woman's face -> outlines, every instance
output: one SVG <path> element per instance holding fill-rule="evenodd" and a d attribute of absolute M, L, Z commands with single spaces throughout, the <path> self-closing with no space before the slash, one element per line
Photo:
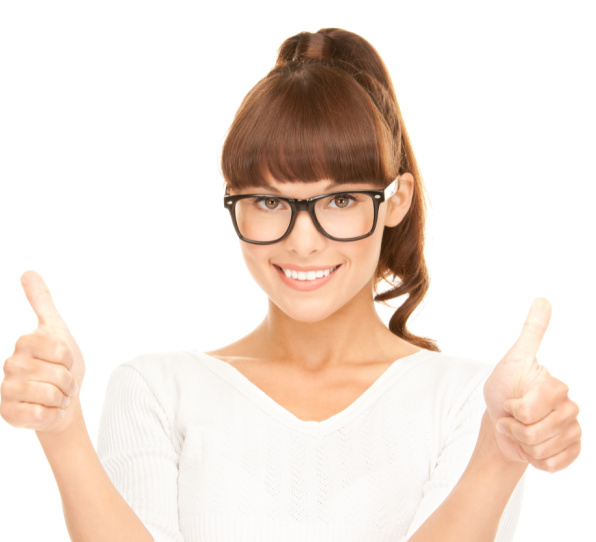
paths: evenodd
<path fill-rule="evenodd" d="M 348 304 L 360 300 L 365 303 L 372 303 L 372 282 L 379 258 L 384 226 L 395 226 L 402 220 L 410 206 L 414 180 L 408 173 L 400 176 L 399 190 L 392 198 L 380 204 L 377 225 L 372 235 L 358 241 L 346 242 L 335 241 L 324 236 L 316 228 L 309 214 L 303 211 L 298 212 L 293 229 L 288 236 L 280 242 L 268 245 L 257 245 L 241 241 L 242 252 L 246 263 L 254 279 L 278 308 L 294 320 L 305 322 L 315 322 L 323 320 Z M 297 182 L 281 183 L 271 180 L 267 189 L 249 187 L 233 194 L 265 193 L 294 198 L 305 199 L 327 193 L 348 190 L 379 189 L 372 184 L 358 183 L 347 185 L 324 180 L 309 183 Z M 313 272 L 325 275 L 314 280 L 301 280 L 286 276 L 293 271 L 305 273 Z"/>

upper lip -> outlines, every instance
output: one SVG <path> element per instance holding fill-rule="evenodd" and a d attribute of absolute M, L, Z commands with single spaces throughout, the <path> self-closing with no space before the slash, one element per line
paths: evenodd
<path fill-rule="evenodd" d="M 301 266 L 293 264 L 273 264 L 280 268 L 290 270 L 294 270 L 298 272 L 319 271 L 323 271 L 334 268 L 339 266 L 341 264 L 329 265 L 325 266 L 321 265 L 314 266 Z"/>

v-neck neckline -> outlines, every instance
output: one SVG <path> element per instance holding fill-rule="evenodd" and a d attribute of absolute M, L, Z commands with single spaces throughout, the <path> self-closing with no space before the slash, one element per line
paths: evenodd
<path fill-rule="evenodd" d="M 363 412 L 370 405 L 400 377 L 417 364 L 436 355 L 436 351 L 420 350 L 395 361 L 359 396 L 349 405 L 342 410 L 326 419 L 321 421 L 301 419 L 281 405 L 250 380 L 242 373 L 232 365 L 222 360 L 194 349 L 192 352 L 196 357 L 221 378 L 232 385 L 246 397 L 276 420 L 295 430 L 314 436 L 325 436 L 336 431 L 350 422 Z"/>

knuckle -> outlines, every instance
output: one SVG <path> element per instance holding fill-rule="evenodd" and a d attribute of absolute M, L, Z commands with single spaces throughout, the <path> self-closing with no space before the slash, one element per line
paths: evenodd
<path fill-rule="evenodd" d="M 20 351 L 26 351 L 30 349 L 31 347 L 32 338 L 31 335 L 21 335 L 17 340 L 15 346 L 15 352 Z"/>
<path fill-rule="evenodd" d="M 573 448 L 571 452 L 571 462 L 575 461 L 580 454 L 581 452 L 581 442 L 578 442 Z"/>
<path fill-rule="evenodd" d="M 535 445 L 537 446 L 532 446 L 532 451 L 531 453 L 534 458 L 540 460 L 545 460 L 549 457 L 549 453 L 544 445 Z"/>
<path fill-rule="evenodd" d="M 69 352 L 69 348 L 67 344 L 64 340 L 58 339 L 54 347 L 54 354 L 56 361 L 62 361 L 67 359 Z"/>
<path fill-rule="evenodd" d="M 531 423 L 532 419 L 533 410 L 532 405 L 525 401 L 521 401 L 518 406 L 517 418 L 523 423 L 526 424 Z"/>
<path fill-rule="evenodd" d="M 26 400 L 26 402 L 33 402 L 32 399 L 34 399 L 33 395 L 34 391 L 34 387 L 32 383 L 28 381 L 24 380 L 18 383 L 17 388 L 17 392 L 21 400 Z"/>
<path fill-rule="evenodd" d="M 4 400 L 0 401 L 0 416 L 6 421 L 12 425 L 12 410 L 8 402 Z"/>
<path fill-rule="evenodd" d="M 535 445 L 537 442 L 537 429 L 532 426 L 525 426 L 521 431 L 521 438 L 526 444 L 531 445 Z"/>
<path fill-rule="evenodd" d="M 0 385 L 0 396 L 1 398 L 5 398 L 10 394 L 8 382 L 4 379 Z"/>
<path fill-rule="evenodd" d="M 49 404 L 52 406 L 60 406 L 63 404 L 64 400 L 64 395 L 59 389 L 54 386 L 53 386 L 51 391 L 49 393 Z"/>
<path fill-rule="evenodd" d="M 583 432 L 581 427 L 579 423 L 576 422 L 573 427 L 572 432 L 572 439 L 577 442 L 581 441 L 582 435 L 583 437 Z"/>
<path fill-rule="evenodd" d="M 552 473 L 557 472 L 561 468 L 558 460 L 554 457 L 548 457 L 550 458 L 541 459 L 539 463 L 539 468 L 546 472 Z"/>
<path fill-rule="evenodd" d="M 5 360 L 3 367 L 5 377 L 13 377 L 17 372 L 19 363 L 15 356 L 12 356 Z"/>
<path fill-rule="evenodd" d="M 66 392 L 72 388 L 74 378 L 70 372 L 67 368 L 61 365 L 57 365 L 53 370 L 52 378 L 55 385 L 61 389 Z"/>
<path fill-rule="evenodd" d="M 32 405 L 31 412 L 31 420 L 37 427 L 47 421 L 48 415 L 48 409 L 38 404 L 34 404 L 36 405 Z"/>
<path fill-rule="evenodd" d="M 556 397 L 561 401 L 565 400 L 568 396 L 569 392 L 569 388 L 566 384 L 561 381 L 557 380 L 555 389 L 556 391 Z"/>
<path fill-rule="evenodd" d="M 58 404 L 58 391 L 54 386 L 48 385 L 44 387 L 41 395 L 41 403 L 47 406 L 53 406 Z"/>

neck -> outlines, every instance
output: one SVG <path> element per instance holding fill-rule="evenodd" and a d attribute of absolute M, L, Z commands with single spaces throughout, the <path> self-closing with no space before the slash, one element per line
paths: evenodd
<path fill-rule="evenodd" d="M 264 321 L 247 339 L 259 352 L 258 357 L 276 361 L 282 361 L 290 366 L 310 372 L 316 372 L 351 363 L 376 362 L 388 363 L 415 352 L 417 348 L 399 338 L 389 331 L 378 315 L 374 306 L 371 283 L 350 302 L 324 320 L 316 322 L 303 322 L 292 319 L 270 301 L 268 313 Z"/>

